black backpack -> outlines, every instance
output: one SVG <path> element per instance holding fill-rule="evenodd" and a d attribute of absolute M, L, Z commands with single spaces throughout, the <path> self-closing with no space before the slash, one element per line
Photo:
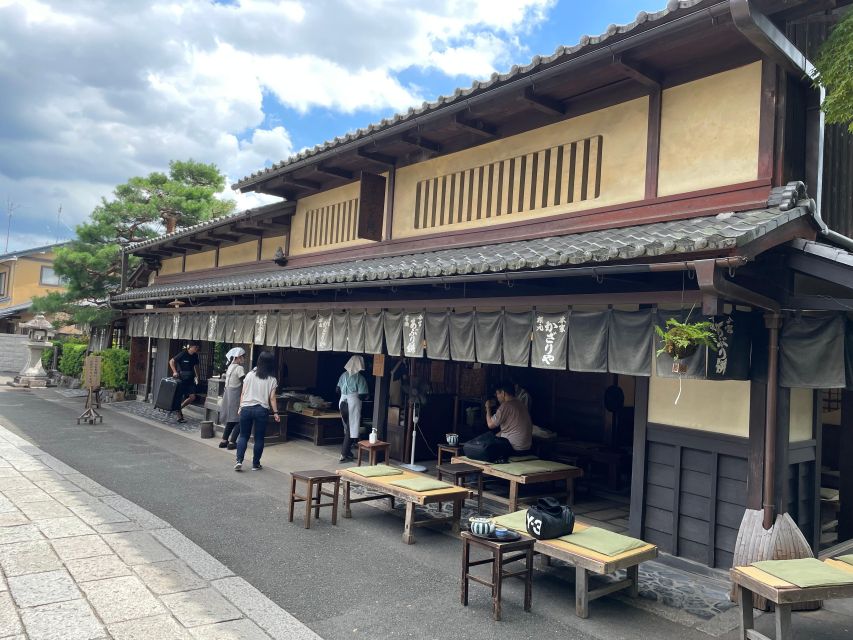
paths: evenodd
<path fill-rule="evenodd" d="M 545 497 L 538 500 L 536 504 L 528 508 L 526 516 L 526 528 L 528 533 L 536 539 L 551 539 L 572 534 L 575 519 L 571 507 L 560 504 L 558 500 L 552 497 Z"/>
<path fill-rule="evenodd" d="M 489 462 L 495 462 L 499 460 L 505 460 L 508 456 L 512 455 L 512 447 L 508 440 L 496 436 L 494 432 L 490 431 L 478 436 L 462 444 L 463 450 L 465 456 L 474 460 Z"/>

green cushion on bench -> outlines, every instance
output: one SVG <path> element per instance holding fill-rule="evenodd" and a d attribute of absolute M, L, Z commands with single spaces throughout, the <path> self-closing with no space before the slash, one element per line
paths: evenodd
<path fill-rule="evenodd" d="M 419 492 L 423 492 L 441 489 L 452 488 L 454 485 L 441 481 L 429 478 L 410 478 L 389 482 L 390 485 Z"/>
<path fill-rule="evenodd" d="M 507 459 L 510 463 L 531 461 L 535 460 L 539 460 L 538 456 L 532 455 L 525 455 L 523 456 L 511 456 Z"/>
<path fill-rule="evenodd" d="M 537 459 L 528 461 L 497 464 L 491 466 L 492 470 L 501 471 L 513 475 L 529 475 L 573 468 L 572 466 L 562 463 Z"/>
<path fill-rule="evenodd" d="M 752 566 L 778 578 L 802 588 L 837 585 L 853 584 L 853 575 L 830 566 L 814 558 L 805 558 L 803 559 L 775 560 L 754 562 Z"/>
<path fill-rule="evenodd" d="M 395 475 L 399 475 L 403 473 L 402 470 L 394 468 L 383 464 L 370 466 L 349 468 L 348 471 L 364 477 L 377 477 Z"/>
<path fill-rule="evenodd" d="M 526 517 L 527 509 L 523 509 L 518 511 L 493 518 L 494 525 L 517 531 L 526 532 Z"/>
<path fill-rule="evenodd" d="M 838 556 L 840 557 L 835 558 L 836 560 L 847 563 L 848 564 L 853 565 L 853 554 L 849 554 L 851 555 Z"/>
<path fill-rule="evenodd" d="M 607 556 L 615 556 L 628 551 L 645 546 L 646 542 L 603 529 L 595 527 L 590 527 L 584 530 L 559 538 L 564 541 Z"/>

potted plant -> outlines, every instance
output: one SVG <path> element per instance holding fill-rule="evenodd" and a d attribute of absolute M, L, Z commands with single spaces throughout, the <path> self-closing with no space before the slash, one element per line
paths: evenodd
<path fill-rule="evenodd" d="M 656 332 L 663 344 L 656 355 L 668 354 L 675 360 L 680 360 L 692 356 L 700 346 L 716 348 L 716 335 L 713 331 L 712 324 L 706 321 L 698 322 L 682 322 L 674 318 L 667 319 L 665 330 L 659 326 L 655 327 Z"/>

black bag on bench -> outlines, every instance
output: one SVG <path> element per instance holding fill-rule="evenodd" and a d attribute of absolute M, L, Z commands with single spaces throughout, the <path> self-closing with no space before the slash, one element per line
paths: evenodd
<path fill-rule="evenodd" d="M 506 459 L 513 454 L 512 447 L 508 440 L 496 436 L 493 432 L 489 431 L 478 436 L 462 444 L 463 450 L 465 456 L 474 460 L 489 462 L 493 462 Z"/>
<path fill-rule="evenodd" d="M 528 508 L 526 516 L 526 528 L 528 533 L 536 539 L 552 539 L 571 534 L 573 530 L 575 518 L 571 507 L 563 505 L 554 497 L 545 497 L 538 500 L 536 504 Z"/>

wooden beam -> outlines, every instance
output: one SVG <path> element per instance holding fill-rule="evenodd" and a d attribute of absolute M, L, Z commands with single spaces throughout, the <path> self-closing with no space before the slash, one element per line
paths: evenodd
<path fill-rule="evenodd" d="M 257 227 L 239 227 L 235 226 L 234 231 L 244 235 L 259 236 L 263 236 L 266 232 L 265 230 Z"/>
<path fill-rule="evenodd" d="M 342 179 L 347 180 L 353 180 L 355 176 L 353 172 L 339 168 L 331 167 L 321 164 L 313 165 L 313 168 L 316 173 L 320 173 Z"/>
<path fill-rule="evenodd" d="M 441 145 L 438 143 L 424 138 L 419 135 L 406 134 L 401 137 L 401 141 L 413 146 L 418 147 L 426 151 L 437 154 L 441 153 Z"/>
<path fill-rule="evenodd" d="M 363 148 L 359 148 L 357 151 L 357 156 L 388 167 L 394 167 L 397 163 L 397 159 L 389 155 L 373 151 L 369 151 Z"/>
<path fill-rule="evenodd" d="M 285 185 L 291 185 L 298 188 L 303 189 L 318 191 L 322 189 L 322 185 L 314 181 L 304 179 L 289 175 L 281 176 L 282 183 Z"/>
<path fill-rule="evenodd" d="M 535 109 L 548 115 L 559 116 L 565 115 L 566 111 L 566 106 L 559 100 L 546 96 L 541 95 L 536 96 L 534 87 L 530 86 L 525 89 L 522 95 L 523 100 Z"/>
<path fill-rule="evenodd" d="M 185 240 L 174 241 L 173 245 L 178 248 L 187 249 L 198 251 L 203 250 L 205 245 Z"/>
<path fill-rule="evenodd" d="M 199 236 L 193 236 L 193 241 L 201 245 L 215 247 L 219 247 L 220 241 L 212 238 Z"/>
<path fill-rule="evenodd" d="M 461 114 L 457 114 L 454 119 L 454 123 L 458 126 L 478 136 L 491 139 L 497 137 L 497 126 L 487 123 L 480 119 L 471 119 L 467 118 Z"/>
<path fill-rule="evenodd" d="M 630 62 L 624 58 L 621 54 L 614 56 L 613 63 L 616 68 L 625 76 L 632 79 L 646 87 L 650 90 L 659 90 L 662 82 L 662 77 L 660 73 L 647 67 L 634 62 Z"/>
<path fill-rule="evenodd" d="M 210 238 L 222 242 L 235 242 L 241 238 L 237 235 L 221 231 L 216 232 L 207 232 L 206 235 Z"/>
<path fill-rule="evenodd" d="M 649 199 L 658 197 L 658 191 L 660 156 L 661 120 L 662 108 L 662 91 L 659 87 L 650 93 L 649 98 L 647 137 L 647 153 L 645 183 L 645 198 Z"/>

